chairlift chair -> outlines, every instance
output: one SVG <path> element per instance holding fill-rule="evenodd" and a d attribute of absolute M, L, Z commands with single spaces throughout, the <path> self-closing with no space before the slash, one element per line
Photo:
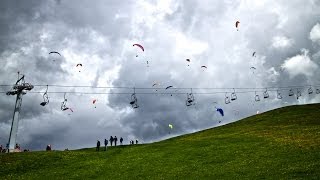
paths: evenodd
<path fill-rule="evenodd" d="M 280 91 L 278 89 L 277 92 L 277 97 L 278 99 L 282 99 L 282 96 Z"/>
<path fill-rule="evenodd" d="M 320 89 L 316 89 L 316 94 L 320 94 Z"/>
<path fill-rule="evenodd" d="M 195 104 L 194 101 L 194 97 L 192 93 L 188 93 L 187 95 L 186 106 L 190 106 Z"/>
<path fill-rule="evenodd" d="M 234 89 L 233 88 L 234 92 L 232 93 L 231 94 L 231 101 L 233 101 L 237 99 L 237 96 Z"/>
<path fill-rule="evenodd" d="M 47 88 L 44 94 L 43 95 L 43 102 L 40 103 L 41 106 L 45 106 L 45 105 L 49 104 L 49 98 L 47 93 L 48 89 L 48 85 L 47 84 Z"/>
<path fill-rule="evenodd" d="M 263 94 L 264 98 L 268 98 L 269 96 L 267 89 L 265 90 L 267 91 L 263 92 Z"/>
<path fill-rule="evenodd" d="M 137 99 L 135 95 L 135 94 L 134 92 L 131 96 L 131 100 L 130 104 L 131 104 L 133 108 L 138 108 L 139 107 L 137 103 Z"/>
<path fill-rule="evenodd" d="M 291 88 L 289 91 L 289 96 L 293 96 L 294 94 L 293 90 Z"/>
<path fill-rule="evenodd" d="M 230 103 L 230 99 L 227 95 L 227 94 L 226 92 L 225 99 L 225 104 L 229 104 Z"/>
<path fill-rule="evenodd" d="M 260 101 L 260 98 L 258 94 L 257 95 L 255 91 L 255 100 L 256 102 Z"/>
<path fill-rule="evenodd" d="M 298 88 L 297 90 L 297 99 L 299 99 L 299 97 L 303 96 L 302 95 L 300 90 Z"/>
<path fill-rule="evenodd" d="M 313 92 L 313 90 L 311 86 L 308 90 L 308 94 L 312 94 Z"/>
<path fill-rule="evenodd" d="M 61 110 L 64 111 L 70 109 L 65 105 L 67 104 L 67 100 L 65 96 L 66 96 L 66 93 L 64 93 L 64 100 L 61 104 Z"/>

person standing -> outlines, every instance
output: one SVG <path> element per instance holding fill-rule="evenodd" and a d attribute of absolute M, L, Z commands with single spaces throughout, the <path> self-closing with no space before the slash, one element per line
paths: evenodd
<path fill-rule="evenodd" d="M 111 147 L 114 139 L 111 135 L 110 138 L 110 140 L 109 138 L 111 145 Z"/>
<path fill-rule="evenodd" d="M 120 141 L 121 146 L 123 142 L 123 138 L 121 136 Z"/>
<path fill-rule="evenodd" d="M 101 141 L 97 140 L 97 144 L 96 151 L 99 151 L 100 147 L 100 142 Z"/>
<path fill-rule="evenodd" d="M 108 140 L 106 138 L 104 141 L 105 147 L 105 152 L 107 150 Z"/>
<path fill-rule="evenodd" d="M 114 139 L 115 143 L 115 147 L 117 144 L 117 137 L 115 135 Z"/>
<path fill-rule="evenodd" d="M 136 144 L 138 144 L 138 140 L 136 140 Z"/>

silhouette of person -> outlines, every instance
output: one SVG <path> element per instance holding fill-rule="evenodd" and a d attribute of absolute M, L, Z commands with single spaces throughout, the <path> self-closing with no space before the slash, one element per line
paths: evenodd
<path fill-rule="evenodd" d="M 100 147 L 100 142 L 101 141 L 97 140 L 97 144 L 96 151 L 99 151 Z"/>
<path fill-rule="evenodd" d="M 121 146 L 123 142 L 123 138 L 121 136 L 120 141 Z"/>
<path fill-rule="evenodd" d="M 111 147 L 114 139 L 111 135 L 110 138 L 110 140 L 109 138 L 111 145 Z"/>
<path fill-rule="evenodd" d="M 117 144 L 117 137 L 115 135 L 114 139 L 115 143 L 115 147 Z"/>
<path fill-rule="evenodd" d="M 106 138 L 104 141 L 105 147 L 105 152 L 107 150 L 108 140 Z"/>
<path fill-rule="evenodd" d="M 136 140 L 136 144 L 138 144 L 138 140 Z"/>

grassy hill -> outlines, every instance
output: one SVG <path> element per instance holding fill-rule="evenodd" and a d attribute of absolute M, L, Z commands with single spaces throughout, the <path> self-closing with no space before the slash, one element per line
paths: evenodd
<path fill-rule="evenodd" d="M 254 179 L 306 179 L 320 179 L 320 104 L 311 104 L 313 105 L 294 106 L 282 108 L 244 119 L 240 121 L 223 126 L 155 143 L 143 145 L 125 146 L 109 148 L 107 152 L 97 152 L 92 148 L 73 151 L 55 152 L 37 152 L 4 154 L 0 155 L 0 179 L 42 179 L 51 178 L 60 179 L 178 179 Z"/>

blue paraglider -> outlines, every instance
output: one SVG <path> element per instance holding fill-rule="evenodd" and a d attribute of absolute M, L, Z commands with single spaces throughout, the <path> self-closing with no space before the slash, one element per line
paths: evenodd
<path fill-rule="evenodd" d="M 221 108 L 217 108 L 216 111 L 217 111 L 222 115 L 220 116 L 224 116 L 224 112 Z"/>

